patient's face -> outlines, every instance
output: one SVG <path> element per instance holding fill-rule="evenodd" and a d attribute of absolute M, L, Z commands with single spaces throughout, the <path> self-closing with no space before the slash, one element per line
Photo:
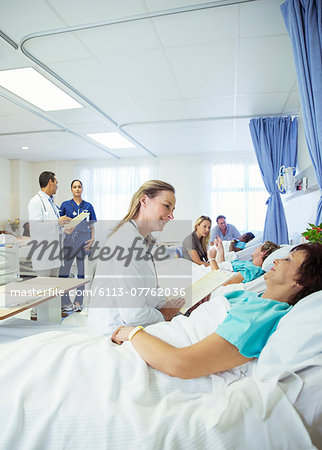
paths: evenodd
<path fill-rule="evenodd" d="M 266 253 L 262 252 L 262 247 L 260 244 L 254 251 L 252 255 L 251 254 L 253 264 L 257 266 L 261 266 L 263 262 L 263 255 Z"/>
<path fill-rule="evenodd" d="M 289 284 L 291 288 L 295 283 L 296 285 L 297 275 L 299 270 L 305 258 L 305 253 L 302 251 L 297 251 L 289 254 L 286 258 L 280 259 L 275 259 L 273 266 L 270 271 L 266 273 L 264 277 L 266 281 L 272 283 L 276 286 L 277 285 L 282 285 Z"/>

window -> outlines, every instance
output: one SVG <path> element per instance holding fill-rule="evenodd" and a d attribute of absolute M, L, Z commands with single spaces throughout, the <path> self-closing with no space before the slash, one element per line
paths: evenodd
<path fill-rule="evenodd" d="M 150 179 L 156 178 L 157 165 L 149 164 L 134 164 L 132 165 L 117 165 L 101 167 L 79 167 L 77 170 L 77 175 L 83 183 L 84 189 L 83 197 L 92 203 L 96 213 L 97 218 L 101 220 L 120 220 L 124 217 L 128 210 L 129 204 L 133 194 L 144 182 Z"/>
<path fill-rule="evenodd" d="M 210 197 L 211 207 L 211 216 L 214 220 L 220 213 L 227 217 L 227 222 L 234 224 L 240 231 L 262 231 L 264 228 L 264 224 L 266 213 L 266 201 L 269 195 L 266 190 L 262 180 L 259 167 L 256 163 L 242 163 L 233 162 L 229 163 L 212 164 L 210 178 L 211 184 L 211 193 Z"/>

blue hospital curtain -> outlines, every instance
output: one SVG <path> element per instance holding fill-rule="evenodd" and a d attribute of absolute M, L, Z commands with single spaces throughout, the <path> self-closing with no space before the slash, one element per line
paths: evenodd
<path fill-rule="evenodd" d="M 274 117 L 272 118 L 263 118 L 251 119 L 249 125 L 251 136 L 257 159 L 265 186 L 270 196 L 267 202 L 267 210 L 264 229 L 264 240 L 269 240 L 279 244 L 288 244 L 288 233 L 286 220 L 283 206 L 278 188 L 276 182 L 279 172 L 280 167 L 283 165 L 287 167 L 295 167 L 297 159 L 297 120 L 290 117 Z"/>
<path fill-rule="evenodd" d="M 287 0 L 281 5 L 281 9 L 284 19 L 292 44 L 301 102 L 306 140 L 320 189 L 322 190 L 322 0 Z M 316 224 L 322 223 L 322 195 L 320 198 L 317 209 Z"/>

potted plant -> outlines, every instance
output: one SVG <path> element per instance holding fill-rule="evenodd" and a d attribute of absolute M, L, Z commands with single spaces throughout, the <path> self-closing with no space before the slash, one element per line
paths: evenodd
<path fill-rule="evenodd" d="M 308 240 L 310 242 L 316 242 L 322 244 L 322 222 L 320 225 L 316 225 L 312 224 L 309 223 L 310 228 L 308 227 L 305 232 L 302 233 L 302 237 L 303 235 L 307 241 Z"/>

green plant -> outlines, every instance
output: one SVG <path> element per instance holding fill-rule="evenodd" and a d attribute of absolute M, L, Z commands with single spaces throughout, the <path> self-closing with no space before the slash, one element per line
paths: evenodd
<path fill-rule="evenodd" d="M 321 224 L 316 226 L 317 225 L 311 224 L 309 222 L 309 224 L 311 228 L 307 228 L 305 232 L 302 233 L 302 237 L 303 236 L 310 242 L 316 242 L 322 244 L 322 222 Z"/>
<path fill-rule="evenodd" d="M 20 220 L 18 219 L 14 219 L 12 220 L 8 220 L 8 224 L 13 232 L 16 232 L 19 227 L 20 223 Z"/>

